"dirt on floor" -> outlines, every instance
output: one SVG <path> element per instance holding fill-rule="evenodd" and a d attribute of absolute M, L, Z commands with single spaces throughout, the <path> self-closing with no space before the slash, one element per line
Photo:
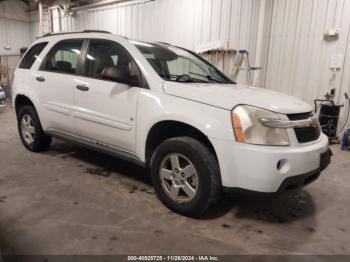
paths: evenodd
<path fill-rule="evenodd" d="M 339 151 L 339 145 L 331 146 L 334 153 L 332 163 L 317 181 L 307 187 L 302 191 L 277 198 L 263 198 L 228 195 L 202 219 L 190 219 L 171 212 L 159 202 L 151 185 L 148 170 L 127 162 L 57 140 L 54 141 L 49 151 L 39 154 L 26 151 L 18 137 L 15 114 L 10 106 L 5 111 L 0 113 L 0 253 L 6 254 L 222 254 L 350 254 L 350 152 Z"/>

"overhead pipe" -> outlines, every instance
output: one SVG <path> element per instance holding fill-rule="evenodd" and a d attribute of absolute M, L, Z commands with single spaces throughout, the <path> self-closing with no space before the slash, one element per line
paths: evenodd
<path fill-rule="evenodd" d="M 39 33 L 41 37 L 43 34 L 43 16 L 42 12 L 43 12 L 42 4 L 40 1 L 39 5 L 38 10 L 39 8 Z"/>
<path fill-rule="evenodd" d="M 52 28 L 52 33 L 54 30 L 54 21 L 52 11 L 57 10 L 58 18 L 57 16 L 58 22 L 58 32 L 61 32 L 62 30 L 62 11 L 64 14 L 65 10 L 61 5 L 54 5 L 56 6 L 51 6 L 49 7 L 50 21 L 51 19 L 50 24 Z"/>
<path fill-rule="evenodd" d="M 104 0 L 106 1 L 102 1 L 91 4 L 86 5 L 78 7 L 74 7 L 70 10 L 75 11 L 79 11 L 83 10 L 96 8 L 108 5 L 118 4 L 126 2 L 134 1 L 136 0 Z"/>
<path fill-rule="evenodd" d="M 256 65 L 261 66 L 262 64 L 263 48 L 262 50 L 263 42 L 263 38 L 266 13 L 266 0 L 263 0 L 260 2 L 259 11 L 258 26 L 256 44 L 256 49 L 254 63 Z M 260 70 L 258 70 L 253 74 L 252 85 L 254 86 L 258 86 L 261 84 L 260 81 Z"/>

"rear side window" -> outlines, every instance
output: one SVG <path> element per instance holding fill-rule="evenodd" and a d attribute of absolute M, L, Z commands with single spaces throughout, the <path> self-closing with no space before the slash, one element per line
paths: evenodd
<path fill-rule="evenodd" d="M 46 46 L 49 43 L 47 42 L 43 42 L 36 44 L 26 53 L 19 66 L 19 68 L 24 69 L 30 69 L 36 59 L 40 54 Z"/>
<path fill-rule="evenodd" d="M 83 40 L 65 40 L 67 41 L 62 41 L 56 44 L 49 52 L 46 58 L 41 67 L 41 70 L 62 73 L 75 74 L 77 67 L 81 51 Z"/>

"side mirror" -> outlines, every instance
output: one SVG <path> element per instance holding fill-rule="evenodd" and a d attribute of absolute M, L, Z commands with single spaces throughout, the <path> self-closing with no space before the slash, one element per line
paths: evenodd
<path fill-rule="evenodd" d="M 132 76 L 129 69 L 125 67 L 119 66 L 114 66 L 110 67 L 107 67 L 103 69 L 102 74 L 101 74 L 103 79 L 106 79 L 126 84 L 133 86 L 139 86 L 139 82 L 137 76 Z"/>

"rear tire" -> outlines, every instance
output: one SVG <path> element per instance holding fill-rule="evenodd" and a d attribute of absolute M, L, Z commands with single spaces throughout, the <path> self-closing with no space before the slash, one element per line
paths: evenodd
<path fill-rule="evenodd" d="M 188 137 L 177 137 L 168 139 L 161 143 L 155 151 L 151 160 L 151 176 L 154 187 L 160 200 L 170 209 L 177 213 L 191 217 L 199 217 L 203 215 L 206 210 L 220 199 L 222 192 L 222 188 L 218 163 L 213 153 L 204 145 L 195 139 Z"/>
<path fill-rule="evenodd" d="M 46 135 L 43 131 L 39 118 L 35 109 L 33 106 L 24 106 L 19 109 L 17 120 L 18 122 L 18 131 L 22 142 L 26 149 L 33 152 L 41 152 L 46 150 L 50 146 L 52 139 L 51 137 Z"/>

